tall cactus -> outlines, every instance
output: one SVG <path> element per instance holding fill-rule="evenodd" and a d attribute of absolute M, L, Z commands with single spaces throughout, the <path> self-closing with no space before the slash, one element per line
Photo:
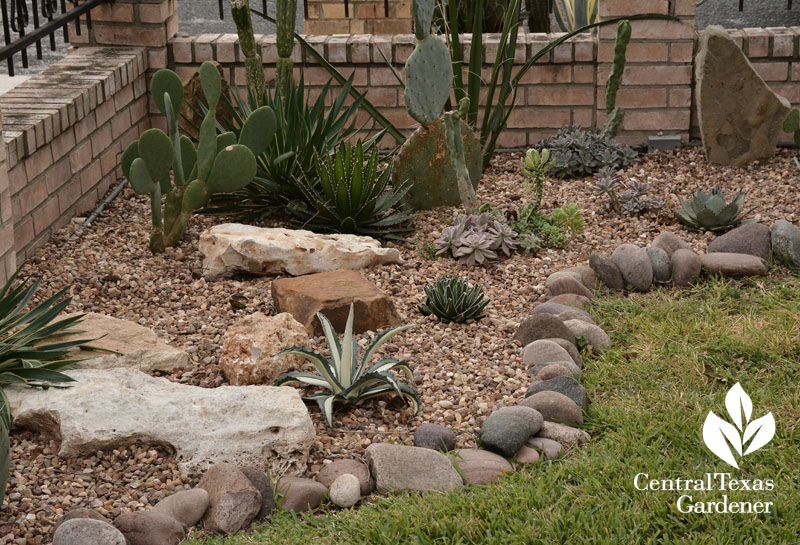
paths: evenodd
<path fill-rule="evenodd" d="M 258 104 L 262 104 L 266 87 L 262 59 L 258 52 L 253 29 L 249 4 L 249 0 L 230 0 L 232 17 L 236 26 L 241 50 L 244 57 L 245 73 L 248 89 L 258 102 Z"/>
<path fill-rule="evenodd" d="M 152 231 L 150 241 L 150 250 L 155 253 L 163 252 L 165 247 L 174 246 L 181 240 L 193 212 L 204 205 L 213 194 L 231 192 L 242 188 L 252 180 L 256 172 L 256 157 L 265 151 L 269 142 L 275 137 L 276 121 L 274 113 L 267 105 L 256 110 L 244 122 L 238 141 L 232 132 L 216 135 L 216 110 L 221 94 L 221 76 L 212 62 L 204 62 L 200 70 L 200 78 L 209 109 L 201 125 L 197 148 L 187 136 L 181 134 L 177 116 L 183 100 L 183 86 L 177 74 L 167 69 L 159 70 L 152 78 L 151 93 L 157 106 L 167 119 L 169 135 L 158 129 L 149 129 L 127 148 L 122 157 L 122 169 L 136 193 L 151 196 Z"/>
<path fill-rule="evenodd" d="M 294 46 L 294 34 L 296 15 L 297 0 L 276 0 L 276 40 L 278 57 L 276 69 L 276 88 L 284 97 L 288 95 L 288 90 L 293 80 L 293 61 L 291 57 Z"/>
<path fill-rule="evenodd" d="M 616 97 L 621 84 L 626 62 L 626 50 L 631 38 L 632 30 L 631 23 L 627 20 L 623 20 L 618 23 L 613 62 L 612 69 L 606 84 L 606 90 L 605 107 L 606 113 L 609 117 L 604 127 L 604 132 L 615 137 L 623 120 L 624 114 L 624 109 L 616 107 Z"/>

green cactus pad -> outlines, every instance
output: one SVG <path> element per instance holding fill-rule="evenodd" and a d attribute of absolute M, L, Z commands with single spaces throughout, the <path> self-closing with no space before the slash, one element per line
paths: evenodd
<path fill-rule="evenodd" d="M 413 185 L 407 195 L 407 202 L 416 209 L 430 209 L 441 206 L 451 206 L 461 203 L 456 176 L 446 147 L 445 120 L 441 119 L 426 127 L 421 127 L 410 136 L 394 159 L 392 177 L 395 188 L 408 180 Z M 461 130 L 464 147 L 465 162 L 473 185 L 477 187 L 482 174 L 482 155 L 480 141 L 466 123 L 462 120 Z"/>
<path fill-rule="evenodd" d="M 195 210 L 203 206 L 206 202 L 209 195 L 204 184 L 197 180 L 195 180 L 187 186 L 184 196 L 184 204 L 190 210 Z"/>
<path fill-rule="evenodd" d="M 121 165 L 123 173 L 126 178 L 130 178 L 130 168 L 132 163 L 135 159 L 139 157 L 138 150 L 138 140 L 131 143 L 128 147 L 123 154 L 121 158 Z"/>
<path fill-rule="evenodd" d="M 236 137 L 234 133 L 229 131 L 221 134 L 217 135 L 216 146 L 217 144 L 217 153 L 218 153 L 227 147 L 233 145 L 237 143 Z"/>
<path fill-rule="evenodd" d="M 205 182 L 207 179 L 217 152 L 216 131 L 216 121 L 214 111 L 209 111 L 201 125 L 197 153 L 197 178 Z"/>
<path fill-rule="evenodd" d="M 169 173 L 173 163 L 174 157 L 174 152 L 172 143 L 167 135 L 159 129 L 149 129 L 140 136 L 138 143 L 138 151 L 139 157 L 143 159 L 147 166 L 150 176 L 152 180 L 161 180 L 169 177 Z"/>
<path fill-rule="evenodd" d="M 204 94 L 211 110 L 216 110 L 221 94 L 221 77 L 217 68 L 211 61 L 206 61 L 201 65 L 200 72 L 200 78 Z"/>
<path fill-rule="evenodd" d="M 412 5 L 412 13 L 414 24 L 414 29 L 415 35 L 418 40 L 423 40 L 428 37 L 430 33 L 435 4 L 434 0 L 413 0 Z"/>
<path fill-rule="evenodd" d="M 406 65 L 406 87 L 404 97 L 406 109 L 413 118 L 424 125 L 429 125 L 439 118 L 450 95 L 451 83 L 451 78 L 446 76 L 452 72 L 450 54 L 447 46 L 438 36 L 430 36 L 418 44 L 408 59 Z"/>
<path fill-rule="evenodd" d="M 136 158 L 132 163 L 130 169 L 129 180 L 134 191 L 138 194 L 143 195 L 150 194 L 156 186 L 148 171 L 145 161 L 141 158 Z"/>
<path fill-rule="evenodd" d="M 182 83 L 178 75 L 174 72 L 168 69 L 160 69 L 153 77 L 151 84 L 151 92 L 157 107 L 163 115 L 167 115 L 164 102 L 164 92 L 169 95 L 173 112 L 180 112 L 184 91 Z"/>
<path fill-rule="evenodd" d="M 181 152 L 181 162 L 183 169 L 185 179 L 190 180 L 193 178 L 192 173 L 195 167 L 197 160 L 197 150 L 189 137 L 182 135 L 180 140 Z"/>
<path fill-rule="evenodd" d="M 800 130 L 800 110 L 793 108 L 785 119 L 782 126 L 783 130 L 788 133 L 793 133 Z"/>
<path fill-rule="evenodd" d="M 217 156 L 206 184 L 206 188 L 209 194 L 225 192 L 232 192 L 242 188 L 251 182 L 256 173 L 256 161 L 251 151 L 245 146 L 237 144 L 228 147 L 221 151 Z"/>
<path fill-rule="evenodd" d="M 266 151 L 269 144 L 274 138 L 277 126 L 277 122 L 276 117 L 272 109 L 268 106 L 264 106 L 257 109 L 250 114 L 242 127 L 240 134 L 238 143 L 249 148 L 253 154 L 257 157 Z"/>

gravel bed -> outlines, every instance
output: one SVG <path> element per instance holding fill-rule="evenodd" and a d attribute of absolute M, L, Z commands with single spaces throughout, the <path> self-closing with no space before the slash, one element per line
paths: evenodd
<path fill-rule="evenodd" d="M 616 245 L 637 240 L 644 246 L 665 228 L 674 230 L 700 252 L 714 236 L 684 231 L 666 207 L 658 214 L 622 218 L 607 210 L 605 199 L 594 194 L 591 180 L 549 181 L 544 191 L 544 211 L 574 201 L 584 211 L 587 226 L 584 235 L 569 237 L 565 250 L 545 250 L 535 257 L 515 255 L 485 267 L 466 269 L 450 259 L 429 260 L 420 249 L 435 238 L 459 211 L 447 208 L 419 214 L 416 231 L 407 242 L 397 244 L 406 260 L 402 265 L 378 266 L 364 274 L 392 296 L 405 323 L 417 325 L 393 339 L 385 352 L 409 361 L 414 368 L 423 407 L 417 416 L 395 400 L 376 401 L 363 407 L 336 412 L 334 430 L 327 430 L 317 408 L 309 409 L 318 432 L 309 463 L 309 475 L 315 475 L 324 459 L 360 455 L 371 442 L 409 442 L 415 428 L 425 422 L 441 423 L 459 431 L 459 442 L 471 446 L 483 420 L 494 408 L 522 399 L 530 380 L 521 362 L 521 350 L 510 340 L 516 328 L 543 295 L 546 275 L 566 267 L 586 263 L 591 252 L 611 252 Z M 171 380 L 211 388 L 226 383 L 217 363 L 221 338 L 228 325 L 255 311 L 274 314 L 267 278 L 240 277 L 212 282 L 202 278 L 201 257 L 196 248 L 199 232 L 226 219 L 200 216 L 193 218 L 183 245 L 155 257 L 148 251 L 149 201 L 126 190 L 81 237 L 61 249 L 72 228 L 65 228 L 29 260 L 24 272 L 43 276 L 39 299 L 71 285 L 72 311 L 101 312 L 151 327 L 171 343 L 190 352 L 192 368 L 169 376 Z M 73 461 L 57 458 L 58 442 L 35 433 L 12 431 L 12 474 L 7 505 L 0 508 L 0 543 L 46 544 L 53 523 L 69 508 L 92 507 L 113 517 L 121 512 L 145 508 L 170 492 L 197 483 L 197 475 L 181 475 L 168 451 L 142 444 Z M 747 203 L 767 226 L 780 217 L 798 223 L 800 172 L 791 160 L 796 151 L 782 149 L 773 160 L 743 168 L 708 166 L 700 148 L 646 155 L 623 176 L 652 184 L 653 191 L 669 202 L 678 203 L 675 194 L 688 197 L 699 187 L 708 189 L 718 184 L 729 194 L 741 189 L 749 191 Z M 468 275 L 471 281 L 481 283 L 491 300 L 485 319 L 468 325 L 445 325 L 415 310 L 423 295 L 422 287 L 442 275 Z M 479 199 L 501 210 L 522 206 L 531 199 L 518 168 L 521 154 L 497 155 L 481 184 Z M 324 349 L 323 339 L 313 339 L 313 348 Z M 371 335 L 363 335 L 362 347 Z"/>

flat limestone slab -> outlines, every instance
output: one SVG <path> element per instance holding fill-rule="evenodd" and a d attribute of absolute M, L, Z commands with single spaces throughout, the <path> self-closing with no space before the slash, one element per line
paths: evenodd
<path fill-rule="evenodd" d="M 201 234 L 198 247 L 204 258 L 203 263 L 204 273 L 210 277 L 218 277 L 240 272 L 258 275 L 266 275 L 287 273 L 294 276 L 344 269 L 362 269 L 373 265 L 397 263 L 402 262 L 399 250 L 392 248 L 382 248 L 378 241 L 370 237 L 345 234 L 325 235 L 303 230 L 295 230 L 280 228 L 266 228 L 230 223 L 215 226 Z"/>
<path fill-rule="evenodd" d="M 227 462 L 243 466 L 254 466 L 274 474 L 305 472 L 309 450 L 316 433 L 307 410 L 296 389 L 289 387 L 255 386 L 224 386 L 216 388 L 203 388 L 175 383 L 130 369 L 74 370 L 66 373 L 77 381 L 69 388 L 41 390 L 15 386 L 6 388 L 15 426 L 42 432 L 61 439 L 60 456 L 65 458 L 136 443 L 172 446 L 182 471 L 190 472 L 203 471 L 217 463 Z"/>
<path fill-rule="evenodd" d="M 703 142 L 708 161 L 715 164 L 741 166 L 753 161 L 772 157 L 775 153 L 777 141 L 782 132 L 781 126 L 791 107 L 787 99 L 776 94 L 769 88 L 731 37 L 722 27 L 711 25 L 704 30 L 701 37 L 700 51 L 696 58 L 698 115 Z"/>

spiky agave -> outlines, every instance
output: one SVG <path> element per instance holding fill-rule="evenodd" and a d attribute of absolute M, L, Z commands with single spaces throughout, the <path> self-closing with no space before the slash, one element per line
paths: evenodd
<path fill-rule="evenodd" d="M 393 188 L 388 186 L 391 176 L 391 164 L 382 172 L 378 172 L 378 151 L 374 147 L 366 159 L 362 144 L 359 140 L 355 145 L 345 142 L 339 145 L 332 156 L 316 156 L 316 169 L 319 176 L 319 187 L 312 182 L 302 181 L 298 184 L 308 201 L 316 209 L 308 212 L 306 226 L 315 229 L 374 236 L 388 236 L 412 230 L 410 223 L 414 216 L 412 212 L 401 208 L 399 204 L 410 187 L 408 183 Z"/>
<path fill-rule="evenodd" d="M 419 408 L 419 397 L 413 386 L 413 371 L 407 362 L 393 358 L 383 358 L 367 369 L 368 363 L 388 340 L 412 325 L 395 326 L 379 333 L 359 361 L 357 345 L 353 335 L 354 310 L 352 304 L 341 342 L 330 322 L 322 313 L 316 313 L 321 322 L 331 355 L 330 359 L 303 347 L 293 347 L 281 351 L 276 355 L 297 355 L 312 363 L 320 375 L 298 372 L 285 373 L 276 379 L 275 386 L 294 384 L 323 388 L 328 392 L 305 397 L 303 400 L 317 402 L 328 426 L 333 428 L 333 413 L 335 404 L 356 406 L 372 398 L 394 393 L 414 406 L 415 415 Z M 398 381 L 394 374 L 395 369 L 405 374 L 410 384 Z"/>
<path fill-rule="evenodd" d="M 484 295 L 482 287 L 476 284 L 470 287 L 467 279 L 440 277 L 435 283 L 425 286 L 424 290 L 427 298 L 425 304 L 418 306 L 421 313 L 426 316 L 433 314 L 445 322 L 463 323 L 471 319 L 478 320 L 485 316 L 484 311 L 491 300 Z"/>
<path fill-rule="evenodd" d="M 749 223 L 753 221 L 744 219 L 754 208 L 744 211 L 744 202 L 747 193 L 740 191 L 733 196 L 730 202 L 726 201 L 724 193 L 716 186 L 709 193 L 699 190 L 689 201 L 679 198 L 681 207 L 673 210 L 676 217 L 685 225 L 693 230 L 703 230 L 715 232 L 727 230 L 741 223 Z"/>

